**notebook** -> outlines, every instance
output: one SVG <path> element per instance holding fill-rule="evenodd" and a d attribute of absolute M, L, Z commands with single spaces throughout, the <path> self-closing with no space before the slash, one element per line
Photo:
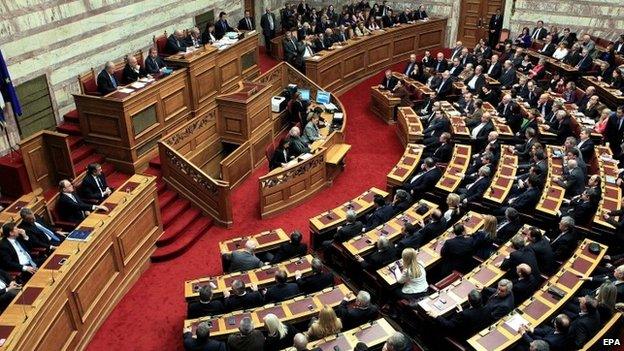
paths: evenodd
<path fill-rule="evenodd" d="M 82 229 L 78 228 L 74 230 L 65 238 L 68 240 L 80 241 L 84 241 L 82 242 L 88 241 L 89 237 L 93 230 L 89 229 Z"/>

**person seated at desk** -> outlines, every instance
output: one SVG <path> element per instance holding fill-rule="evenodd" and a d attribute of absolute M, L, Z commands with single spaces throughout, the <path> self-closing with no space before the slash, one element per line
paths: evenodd
<path fill-rule="evenodd" d="M 79 196 L 75 193 L 73 184 L 68 180 L 64 179 L 59 182 L 60 195 L 58 199 L 57 210 L 60 218 L 65 221 L 74 222 L 80 222 L 89 215 L 91 211 L 102 210 L 100 211 L 108 212 L 108 208 L 103 205 L 94 205 L 83 202 Z"/>
<path fill-rule="evenodd" d="M 411 100 L 409 91 L 407 90 L 403 80 L 398 80 L 395 86 L 392 90 L 392 97 L 399 98 L 401 100 L 398 106 L 399 107 L 412 107 L 413 104 Z"/>
<path fill-rule="evenodd" d="M 462 223 L 456 223 L 453 227 L 453 231 L 454 237 L 445 241 L 441 250 L 440 255 L 442 259 L 440 268 L 441 276 L 446 276 L 453 272 L 453 271 L 466 272 L 470 270 L 471 263 L 474 252 L 474 247 L 472 243 L 472 239 Z"/>
<path fill-rule="evenodd" d="M 190 47 L 198 48 L 204 43 L 202 40 L 202 36 L 199 29 L 200 28 L 194 27 L 193 28 L 189 30 L 189 35 L 187 36 L 185 46 Z"/>
<path fill-rule="evenodd" d="M 568 316 L 562 313 L 556 316 L 553 323 L 554 328 L 548 325 L 544 325 L 533 328 L 526 326 L 521 326 L 518 332 L 522 335 L 522 340 L 519 346 L 521 351 L 529 351 L 531 346 L 536 342 L 542 342 L 546 343 L 550 351 L 565 351 L 569 336 L 568 332 L 570 324 L 570 320 Z"/>
<path fill-rule="evenodd" d="M 423 194 L 425 192 L 433 190 L 436 184 L 442 176 L 442 171 L 437 167 L 436 163 L 433 158 L 427 157 L 421 165 L 421 172 L 415 175 L 408 183 L 404 184 L 404 188 L 413 195 Z"/>
<path fill-rule="evenodd" d="M 436 72 L 441 73 L 448 70 L 448 63 L 444 56 L 445 55 L 441 52 L 440 52 L 436 55 L 436 59 L 433 63 L 433 67 Z"/>
<path fill-rule="evenodd" d="M 398 254 L 397 248 L 390 242 L 386 236 L 380 236 L 377 240 L 375 244 L 376 250 L 364 258 L 358 255 L 355 258 L 360 264 L 363 269 L 374 271 L 386 265 L 395 260 Z"/>
<path fill-rule="evenodd" d="M 22 286 L 15 281 L 6 271 L 0 269 L 0 314 L 4 311 L 22 288 Z"/>
<path fill-rule="evenodd" d="M 480 65 L 475 67 L 475 73 L 470 77 L 464 80 L 464 82 L 468 88 L 470 92 L 474 94 L 479 92 L 486 83 L 485 77 L 482 73 L 484 68 Z"/>
<path fill-rule="evenodd" d="M 581 44 L 577 42 L 573 44 L 566 57 L 563 61 L 564 63 L 569 65 L 572 66 L 576 66 L 581 59 L 582 57 L 582 49 Z"/>
<path fill-rule="evenodd" d="M 195 333 L 195 337 L 193 337 L 192 328 L 189 326 L 184 328 L 183 333 L 183 345 L 185 351 L 227 351 L 226 345 L 224 342 L 215 340 L 210 338 L 210 329 L 212 328 L 208 321 L 203 321 L 198 324 Z"/>
<path fill-rule="evenodd" d="M 14 222 L 7 222 L 2 227 L 2 232 L 3 240 L 0 240 L 0 268 L 9 271 L 21 272 L 20 277 L 20 281 L 24 282 L 30 279 L 37 270 L 41 260 L 33 258 L 28 248 L 30 239 L 24 230 L 17 227 Z"/>
<path fill-rule="evenodd" d="M 293 158 L 289 152 L 290 143 L 288 137 L 280 140 L 279 146 L 276 148 L 270 160 L 269 165 L 270 171 L 277 168 L 282 167 L 289 162 Z"/>
<path fill-rule="evenodd" d="M 244 15 L 244 17 L 239 21 L 238 25 L 238 29 L 241 30 L 250 31 L 255 30 L 255 22 L 253 18 L 252 18 L 249 10 L 245 10 Z"/>
<path fill-rule="evenodd" d="M 313 258 L 311 264 L 312 271 L 310 275 L 303 277 L 300 271 L 295 271 L 295 280 L 299 287 L 299 290 L 304 294 L 308 294 L 320 291 L 326 288 L 334 285 L 334 275 L 329 271 L 325 271 L 321 260 L 317 258 Z"/>
<path fill-rule="evenodd" d="M 507 207 L 504 213 L 504 217 L 500 221 L 496 229 L 497 230 L 495 242 L 499 246 L 504 244 L 515 235 L 522 226 L 523 225 L 520 216 L 518 212 L 515 208 L 511 207 Z"/>
<path fill-rule="evenodd" d="M 310 29 L 310 25 L 308 22 L 304 22 L 302 27 L 297 31 L 297 38 L 300 40 L 302 40 L 308 36 L 313 34 L 313 32 L 311 28 Z"/>
<path fill-rule="evenodd" d="M 290 129 L 288 138 L 289 142 L 289 153 L 292 157 L 296 158 L 303 154 L 308 153 L 311 151 L 309 146 L 303 139 L 300 135 L 300 129 L 295 126 Z"/>
<path fill-rule="evenodd" d="M 392 75 L 392 71 L 390 70 L 386 70 L 385 73 L 384 77 L 378 87 L 380 89 L 391 91 L 394 89 L 398 82 L 398 79 Z"/>
<path fill-rule="evenodd" d="M 468 294 L 468 299 L 469 307 L 464 309 L 459 303 L 457 307 L 458 312 L 451 317 L 438 316 L 435 318 L 436 324 L 440 326 L 446 333 L 463 338 L 468 338 L 474 335 L 486 326 L 487 312 L 483 304 L 481 292 L 477 289 L 473 289 Z M 432 316 L 432 311 L 427 311 L 428 315 Z"/>
<path fill-rule="evenodd" d="M 415 18 L 418 20 L 420 20 L 424 21 L 428 20 L 428 16 L 427 14 L 425 5 L 421 4 L 415 14 Z"/>
<path fill-rule="evenodd" d="M 242 250 L 237 250 L 225 255 L 229 262 L 229 272 L 234 272 L 245 271 L 255 269 L 260 267 L 264 264 L 254 253 L 258 245 L 257 241 L 254 239 L 250 239 L 245 242 L 245 246 Z"/>
<path fill-rule="evenodd" d="M 177 54 L 181 52 L 186 52 L 186 43 L 183 32 L 177 28 L 172 35 L 170 35 L 167 41 L 165 48 L 166 52 L 172 55 Z"/>
<path fill-rule="evenodd" d="M 333 37 L 333 42 L 336 43 L 343 43 L 350 39 L 350 37 L 344 25 L 342 25 L 337 28 Z"/>
<path fill-rule="evenodd" d="M 567 165 L 568 173 L 561 176 L 556 176 L 553 181 L 564 188 L 566 192 L 565 195 L 568 199 L 576 196 L 581 195 L 584 190 L 585 186 L 585 177 L 583 173 L 578 164 L 577 160 L 568 160 Z"/>
<path fill-rule="evenodd" d="M 214 44 L 217 40 L 215 32 L 215 27 L 213 23 L 209 21 L 206 25 L 205 31 L 202 35 L 202 43 L 207 44 Z"/>
<path fill-rule="evenodd" d="M 508 255 L 507 255 L 503 261 L 496 265 L 503 270 L 509 272 L 507 274 L 517 278 L 517 272 L 516 268 L 522 263 L 526 264 L 530 267 L 530 271 L 536 276 L 540 276 L 540 273 L 535 253 L 531 248 L 527 247 L 524 234 L 516 234 L 511 240 L 511 244 L 513 251 Z"/>
<path fill-rule="evenodd" d="M 336 314 L 340 317 L 345 329 L 352 329 L 360 326 L 373 320 L 377 317 L 379 312 L 377 306 L 371 303 L 371 298 L 368 292 L 362 290 L 358 292 L 354 305 L 349 307 L 349 300 L 346 296 L 336 309 Z"/>
<path fill-rule="evenodd" d="M 448 163 L 452 157 L 453 146 L 451 139 L 451 133 L 445 132 L 440 135 L 439 140 L 439 145 L 432 153 L 428 150 L 422 155 L 430 157 L 437 163 Z"/>
<path fill-rule="evenodd" d="M 199 288 L 199 297 L 197 301 L 190 302 L 187 307 L 187 318 L 192 319 L 207 316 L 217 315 L 223 313 L 225 309 L 222 301 L 218 300 L 213 300 L 213 293 L 212 289 L 210 285 L 206 285 Z"/>
<path fill-rule="evenodd" d="M 497 226 L 497 220 L 495 216 L 490 215 L 486 215 L 483 217 L 484 221 L 483 227 L 471 236 L 475 250 L 475 256 L 480 258 L 484 260 L 488 259 L 495 251 L 494 243 L 496 242 Z"/>
<path fill-rule="evenodd" d="M 568 47 L 567 43 L 563 42 L 560 42 L 557 47 L 555 51 L 553 52 L 552 57 L 557 60 L 562 61 L 567 57 L 569 52 L 567 48 Z"/>
<path fill-rule="evenodd" d="M 277 250 L 271 260 L 272 263 L 276 263 L 281 262 L 294 257 L 300 257 L 305 255 L 307 251 L 307 245 L 304 243 L 302 243 L 303 236 L 297 229 L 291 233 L 290 237 L 290 241 L 279 246 Z"/>
<path fill-rule="evenodd" d="M 235 334 L 230 335 L 227 340 L 227 351 L 240 351 L 259 350 L 263 350 L 265 338 L 261 331 L 254 328 L 253 322 L 250 317 L 243 317 L 239 326 L 239 332 Z"/>
<path fill-rule="evenodd" d="M 115 75 L 115 65 L 112 61 L 108 61 L 105 65 L 103 70 L 98 74 L 96 83 L 99 94 L 106 95 L 118 89 L 119 88 L 119 84 Z"/>
<path fill-rule="evenodd" d="M 382 22 L 383 28 L 391 28 L 397 26 L 399 23 L 396 22 L 394 17 L 393 14 L 393 10 L 389 9 L 388 9 L 385 16 L 382 16 Z"/>
<path fill-rule="evenodd" d="M 575 222 L 573 218 L 568 216 L 561 217 L 558 228 L 559 230 L 559 235 L 550 235 L 548 238 L 554 254 L 555 260 L 561 262 L 567 260 L 573 253 L 577 246 L 578 238 L 575 232 L 574 225 L 575 227 Z"/>
<path fill-rule="evenodd" d="M 465 205 L 469 203 L 481 201 L 483 195 L 489 186 L 491 182 L 491 167 L 486 165 L 480 167 L 477 173 L 477 178 L 472 182 L 466 185 L 466 187 L 458 189 L 459 194 L 462 199 L 462 203 Z"/>
<path fill-rule="evenodd" d="M 498 283 L 496 288 L 487 287 L 481 290 L 486 312 L 486 325 L 492 324 L 508 314 L 513 310 L 515 300 L 513 294 L 513 283 L 507 279 L 501 279 Z"/>
<path fill-rule="evenodd" d="M 308 339 L 312 341 L 324 338 L 328 336 L 338 334 L 343 328 L 342 322 L 340 318 L 338 318 L 333 308 L 329 306 L 325 305 L 320 311 L 318 317 L 310 326 L 310 327 L 306 333 Z"/>
<path fill-rule="evenodd" d="M 158 55 L 157 48 L 151 47 L 149 50 L 149 54 L 145 61 L 144 65 L 146 74 L 150 74 L 152 75 L 160 73 L 166 66 L 163 60 Z"/>
<path fill-rule="evenodd" d="M 386 203 L 386 201 L 384 197 L 378 194 L 374 195 L 374 207 L 373 212 L 367 215 L 366 220 L 365 230 L 367 231 L 380 225 L 384 223 L 390 219 L 394 213 L 391 205 Z"/>
<path fill-rule="evenodd" d="M 527 212 L 532 210 L 538 202 L 541 194 L 540 188 L 538 187 L 539 183 L 539 179 L 533 176 L 529 176 L 526 182 L 526 189 L 521 193 L 517 196 L 512 198 L 508 201 L 509 205 L 513 207 L 518 211 L 523 212 Z"/>
<path fill-rule="evenodd" d="M 514 41 L 514 45 L 515 44 L 521 47 L 528 48 L 530 47 L 532 43 L 532 39 L 528 27 L 523 27 L 522 32 L 518 35 Z"/>
<path fill-rule="evenodd" d="M 462 72 L 464 68 L 461 64 L 459 58 L 454 58 L 452 62 L 453 62 L 451 67 L 449 70 L 449 74 L 450 72 L 451 76 L 457 78 Z"/>
<path fill-rule="evenodd" d="M 423 223 L 424 222 L 419 223 L 420 229 L 417 226 L 407 223 L 403 229 L 404 235 L 402 239 L 397 244 L 397 248 L 405 248 L 409 247 L 417 249 L 442 233 L 446 228 L 447 223 L 440 210 L 435 208 L 432 212 L 427 224 Z"/>
<path fill-rule="evenodd" d="M 225 12 L 220 12 L 218 21 L 215 24 L 215 36 L 217 40 L 219 40 L 224 37 L 226 33 L 231 32 L 240 32 L 239 30 L 230 26 L 227 21 L 227 13 Z"/>
<path fill-rule="evenodd" d="M 549 241 L 545 238 L 540 230 L 534 227 L 531 227 L 526 230 L 523 230 L 526 240 L 526 247 L 533 251 L 537 260 L 539 271 L 549 276 L 555 273 L 558 265 L 556 264 L 553 251 Z"/>
<path fill-rule="evenodd" d="M 114 191 L 108 186 L 105 175 L 103 174 L 101 165 L 96 163 L 88 164 L 86 174 L 82 181 L 80 188 L 80 194 L 82 198 L 100 203 Z"/>
<path fill-rule="evenodd" d="M 568 347 L 571 349 L 579 350 L 597 333 L 601 326 L 600 316 L 598 312 L 598 304 L 597 300 L 590 296 L 586 295 L 578 299 L 580 312 L 570 325 L 569 333 L 570 337 Z"/>
<path fill-rule="evenodd" d="M 612 71 L 612 78 L 609 87 L 613 88 L 618 89 L 622 91 L 624 87 L 624 79 L 622 75 L 622 71 L 618 68 Z"/>
<path fill-rule="evenodd" d="M 371 30 L 365 26 L 363 22 L 358 22 L 358 23 L 355 29 L 355 35 L 358 37 L 366 36 L 371 34 Z"/>
<path fill-rule="evenodd" d="M 397 263 L 396 268 L 392 269 L 392 273 L 397 281 L 401 286 L 395 289 L 394 293 L 396 297 L 402 300 L 407 300 L 411 302 L 423 297 L 427 294 L 428 288 L 424 263 L 418 260 L 418 252 L 412 248 L 405 248 L 402 252 L 401 257 L 401 261 Z"/>
<path fill-rule="evenodd" d="M 502 75 L 498 79 L 501 85 L 500 87 L 502 91 L 503 90 L 511 88 L 515 84 L 517 77 L 516 71 L 513 66 L 512 61 L 506 60 L 503 65 Z"/>
<path fill-rule="evenodd" d="M 370 16 L 368 19 L 366 26 L 367 29 L 372 32 L 380 30 L 381 28 L 374 18 L 374 16 Z"/>
<path fill-rule="evenodd" d="M 261 306 L 264 302 L 264 296 L 258 291 L 258 287 L 253 283 L 248 291 L 245 284 L 242 280 L 237 279 L 232 282 L 231 291 L 226 289 L 223 293 L 224 297 L 224 312 L 243 310 Z"/>
<path fill-rule="evenodd" d="M 294 336 L 299 332 L 291 325 L 282 323 L 278 317 L 274 313 L 269 313 L 262 319 L 266 328 L 265 336 L 264 351 L 277 351 L 286 349 L 293 345 Z"/>
<path fill-rule="evenodd" d="M 591 56 L 587 50 L 583 49 L 581 53 L 581 58 L 577 64 L 576 63 L 575 67 L 579 72 L 589 72 L 593 65 L 593 60 Z"/>
<path fill-rule="evenodd" d="M 299 294 L 300 293 L 298 285 L 294 282 L 288 282 L 288 273 L 284 270 L 280 270 L 275 273 L 275 284 L 270 287 L 266 291 L 264 298 L 266 303 L 273 303 L 287 300 Z"/>
<path fill-rule="evenodd" d="M 31 209 L 27 207 L 22 207 L 19 212 L 22 221 L 18 226 L 19 228 L 24 230 L 26 234 L 29 238 L 28 243 L 29 249 L 38 248 L 43 248 L 50 252 L 63 242 L 65 238 L 65 233 L 58 232 L 53 230 L 44 222 L 42 218 L 37 218 Z"/>
<path fill-rule="evenodd" d="M 309 144 L 311 144 L 318 140 L 324 140 L 320 133 L 319 127 L 320 115 L 317 113 L 312 113 L 309 120 L 305 126 L 302 138 L 303 141 Z"/>
<path fill-rule="evenodd" d="M 401 213 L 405 211 L 409 208 L 412 201 L 410 196 L 408 192 L 402 189 L 397 189 L 391 206 L 395 215 Z"/>

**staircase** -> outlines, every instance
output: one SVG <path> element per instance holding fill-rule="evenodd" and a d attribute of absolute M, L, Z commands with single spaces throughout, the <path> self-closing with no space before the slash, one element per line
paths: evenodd
<path fill-rule="evenodd" d="M 177 257 L 184 253 L 212 227 L 213 223 L 211 218 L 203 215 L 201 211 L 190 203 L 190 201 L 179 196 L 175 191 L 169 190 L 161 176 L 161 172 L 159 159 L 155 158 L 149 162 L 149 167 L 144 173 L 156 176 L 157 178 L 158 197 L 164 231 L 156 243 L 157 248 L 150 258 L 154 262 L 163 262 Z"/>

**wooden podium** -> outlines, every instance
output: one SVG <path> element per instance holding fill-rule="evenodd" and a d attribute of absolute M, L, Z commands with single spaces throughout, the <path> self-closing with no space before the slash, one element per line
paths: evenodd
<path fill-rule="evenodd" d="M 389 124 L 395 123 L 395 107 L 399 106 L 401 102 L 401 99 L 392 95 L 392 93 L 386 90 L 383 90 L 376 86 L 371 87 L 371 108 L 373 113 L 379 117 L 384 121 Z"/>

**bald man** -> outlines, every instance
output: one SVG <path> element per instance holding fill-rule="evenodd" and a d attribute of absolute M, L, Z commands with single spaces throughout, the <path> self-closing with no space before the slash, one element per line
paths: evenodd
<path fill-rule="evenodd" d="M 123 71 L 122 78 L 122 82 L 125 84 L 129 84 L 137 81 L 140 78 L 148 76 L 145 71 L 138 63 L 136 57 L 132 56 L 129 56 L 126 64 Z"/>
<path fill-rule="evenodd" d="M 173 34 L 170 35 L 168 39 L 166 44 L 165 51 L 170 54 L 176 54 L 180 52 L 186 52 L 186 43 L 183 32 L 180 30 L 175 30 Z"/>
<path fill-rule="evenodd" d="M 97 79 L 97 89 L 100 94 L 105 95 L 114 91 L 117 89 L 119 84 L 114 74 L 114 63 L 110 61 L 105 63 L 105 65 L 102 71 L 98 74 Z"/>

